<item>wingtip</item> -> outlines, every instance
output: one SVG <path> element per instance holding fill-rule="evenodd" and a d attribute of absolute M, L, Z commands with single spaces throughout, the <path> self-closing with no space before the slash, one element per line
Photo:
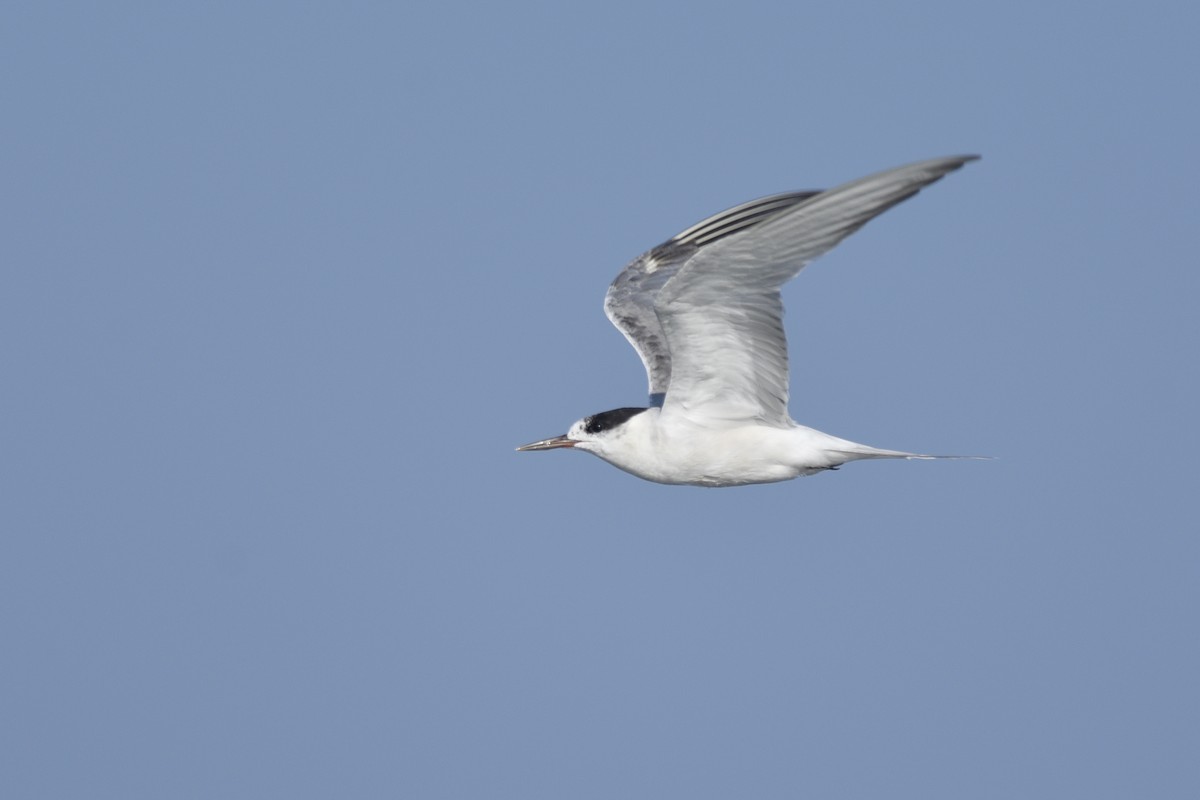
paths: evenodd
<path fill-rule="evenodd" d="M 930 169 L 943 174 L 954 171 L 971 162 L 981 160 L 982 156 L 978 154 L 960 154 L 955 155 L 931 158 L 911 163 L 905 167 L 901 167 L 897 169 Z"/>
<path fill-rule="evenodd" d="M 964 155 L 953 156 L 946 159 L 952 162 L 956 162 L 954 169 L 959 168 L 969 163 L 981 160 L 982 156 L 979 154 L 962 154 Z"/>
<path fill-rule="evenodd" d="M 957 155 L 949 156 L 934 159 L 930 159 L 928 163 L 949 165 L 949 170 L 955 170 L 971 162 L 981 160 L 982 156 L 979 154 L 961 154 Z"/>

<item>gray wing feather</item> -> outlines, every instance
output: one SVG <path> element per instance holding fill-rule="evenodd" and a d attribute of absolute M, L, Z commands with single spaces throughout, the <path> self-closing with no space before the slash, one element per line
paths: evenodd
<path fill-rule="evenodd" d="M 809 263 L 876 216 L 978 156 L 958 156 L 920 162 L 873 175 L 804 199 L 737 231 L 710 242 L 696 242 L 697 248 L 681 263 L 672 264 L 671 277 L 657 288 L 654 305 L 657 321 L 655 337 L 666 342 L 670 355 L 670 381 L 658 391 L 668 392 L 664 412 L 689 414 L 703 408 L 702 417 L 707 420 L 753 420 L 779 426 L 789 425 L 787 351 L 779 289 Z"/>
<path fill-rule="evenodd" d="M 604 303 L 605 313 L 636 350 L 646 368 L 652 405 L 661 405 L 671 377 L 671 358 L 670 349 L 655 307 L 658 296 L 663 288 L 700 248 L 753 227 L 761 222 L 819 194 L 813 191 L 778 194 L 748 202 L 707 218 L 640 256 L 625 267 L 609 287 Z"/>

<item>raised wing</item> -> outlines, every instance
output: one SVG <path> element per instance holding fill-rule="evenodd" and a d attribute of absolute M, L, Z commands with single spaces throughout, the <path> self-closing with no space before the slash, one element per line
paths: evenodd
<path fill-rule="evenodd" d="M 665 285 L 700 248 L 748 229 L 768 218 L 819 194 L 813 190 L 775 195 L 748 202 L 708 218 L 640 256 L 625 267 L 609 287 L 604 304 L 606 314 L 637 351 L 647 371 L 651 405 L 661 406 L 671 378 L 671 355 L 655 306 L 659 293 Z"/>
<path fill-rule="evenodd" d="M 697 246 L 682 264 L 672 265 L 672 277 L 657 290 L 654 310 L 670 356 L 670 379 L 667 385 L 664 413 L 677 413 L 710 423 L 752 421 L 783 427 L 789 426 L 787 348 L 782 322 L 781 286 L 807 265 L 871 219 L 978 156 L 959 156 L 928 160 L 882 172 L 812 196 L 731 235 Z"/>

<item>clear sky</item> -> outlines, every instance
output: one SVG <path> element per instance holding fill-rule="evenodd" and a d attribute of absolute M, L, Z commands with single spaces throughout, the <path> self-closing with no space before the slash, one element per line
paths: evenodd
<path fill-rule="evenodd" d="M 0 266 L 0 796 L 15 798 L 1101 798 L 1200 797 L 1200 527 L 1197 523 L 1198 143 L 1195 4 L 997 3 L 444 3 L 6 3 L 0 15 Z M 826 187 L 909 161 L 968 151 L 984 157 L 873 222 L 786 288 L 794 418 L 875 447 L 998 456 L 996 461 L 863 463 L 791 483 L 721 490 L 649 485 L 582 453 L 513 453 L 592 412 L 645 402 L 643 368 L 600 310 L 605 286 L 628 259 L 711 213 L 769 192 Z"/>

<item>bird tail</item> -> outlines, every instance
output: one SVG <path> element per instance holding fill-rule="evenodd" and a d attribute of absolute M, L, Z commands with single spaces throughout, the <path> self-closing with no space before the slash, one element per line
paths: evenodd
<path fill-rule="evenodd" d="M 827 452 L 844 457 L 846 462 L 865 459 L 900 458 L 911 460 L 955 459 L 966 460 L 993 460 L 991 456 L 951 455 L 942 455 L 924 454 L 875 448 L 865 445 L 854 444 L 852 447 L 840 449 L 832 449 Z"/>

